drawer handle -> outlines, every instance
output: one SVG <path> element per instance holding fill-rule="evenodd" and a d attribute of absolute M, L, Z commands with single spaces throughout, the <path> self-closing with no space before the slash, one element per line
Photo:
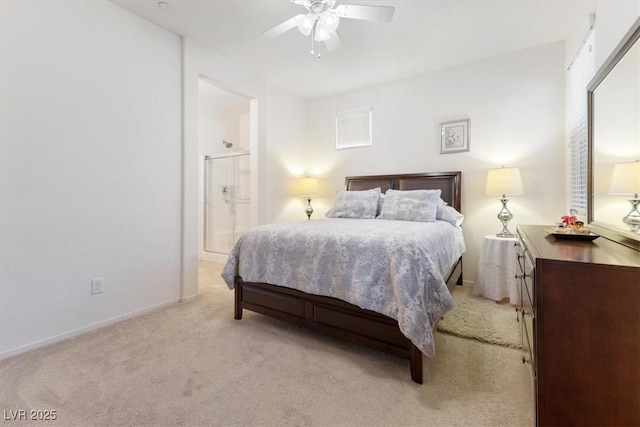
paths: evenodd
<path fill-rule="evenodd" d="M 527 363 L 531 363 L 531 361 L 526 359 L 525 356 L 522 356 L 522 360 L 521 358 L 523 364 Z"/>
<path fill-rule="evenodd" d="M 532 277 L 531 276 L 530 274 L 523 273 L 522 275 L 518 275 L 518 274 L 515 275 L 515 279 L 520 279 L 520 278 L 524 279 L 528 277 Z"/>

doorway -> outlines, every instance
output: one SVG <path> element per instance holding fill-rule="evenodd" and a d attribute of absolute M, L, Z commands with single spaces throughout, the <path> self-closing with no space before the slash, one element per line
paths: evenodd
<path fill-rule="evenodd" d="M 234 244 L 241 235 L 250 228 L 252 207 L 251 192 L 251 99 L 231 92 L 221 88 L 206 78 L 200 78 L 198 92 L 198 141 L 200 158 L 199 225 L 199 260 L 224 263 Z"/>

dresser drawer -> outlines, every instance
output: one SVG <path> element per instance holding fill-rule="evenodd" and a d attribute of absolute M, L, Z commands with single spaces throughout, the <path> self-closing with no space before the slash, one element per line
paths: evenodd
<path fill-rule="evenodd" d="M 517 250 L 518 273 L 516 277 L 519 295 L 519 305 L 518 309 L 521 326 L 521 330 L 523 353 L 522 362 L 530 364 L 532 375 L 534 382 L 537 375 L 536 352 L 536 331 L 535 274 L 535 262 L 527 245 L 527 241 L 519 235 L 519 244 Z"/>
<path fill-rule="evenodd" d="M 522 337 L 523 353 L 524 351 L 523 359 L 523 363 L 530 363 L 533 375 L 535 377 L 537 372 L 535 356 L 535 318 L 529 306 L 521 310 Z"/>
<path fill-rule="evenodd" d="M 526 268 L 524 272 L 522 277 L 523 299 L 524 304 L 522 305 L 527 305 L 531 313 L 535 313 L 536 309 L 534 288 L 535 284 L 534 276 L 535 274 L 535 269 L 530 268 L 527 262 L 525 262 Z M 525 261 L 527 258 L 525 255 Z"/>
<path fill-rule="evenodd" d="M 535 270 L 534 268 L 535 264 L 530 252 L 525 241 L 520 237 L 520 241 L 516 250 L 517 252 L 518 274 L 516 278 L 518 281 L 518 287 L 521 307 L 529 306 L 529 313 L 535 313 L 535 307 L 536 309 L 535 299 L 534 278 Z"/>

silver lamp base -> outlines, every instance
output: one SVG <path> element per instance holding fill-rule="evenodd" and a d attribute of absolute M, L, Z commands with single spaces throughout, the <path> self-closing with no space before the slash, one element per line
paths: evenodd
<path fill-rule="evenodd" d="M 502 203 L 502 208 L 498 214 L 497 217 L 503 225 L 503 228 L 501 232 L 496 234 L 497 237 L 506 238 L 510 238 L 515 236 L 511 233 L 508 228 L 508 224 L 513 217 L 512 213 L 507 209 L 507 203 L 510 199 L 506 198 L 506 195 L 504 195 L 499 199 Z"/>
<path fill-rule="evenodd" d="M 632 206 L 631 210 L 622 220 L 629 228 L 632 232 L 636 233 L 640 233 L 640 212 L 637 210 L 640 205 L 640 199 L 636 193 L 633 198 L 628 199 Z"/>
<path fill-rule="evenodd" d="M 305 210 L 306 215 L 307 213 L 308 219 L 309 220 L 314 210 L 313 209 L 311 205 L 311 198 L 307 198 L 308 205 L 307 206 Z"/>

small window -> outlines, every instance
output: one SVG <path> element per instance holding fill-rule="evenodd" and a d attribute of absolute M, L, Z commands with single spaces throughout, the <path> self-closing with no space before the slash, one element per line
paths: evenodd
<path fill-rule="evenodd" d="M 336 113 L 336 148 L 337 150 L 371 145 L 372 123 L 372 112 L 371 107 L 365 107 Z"/>

